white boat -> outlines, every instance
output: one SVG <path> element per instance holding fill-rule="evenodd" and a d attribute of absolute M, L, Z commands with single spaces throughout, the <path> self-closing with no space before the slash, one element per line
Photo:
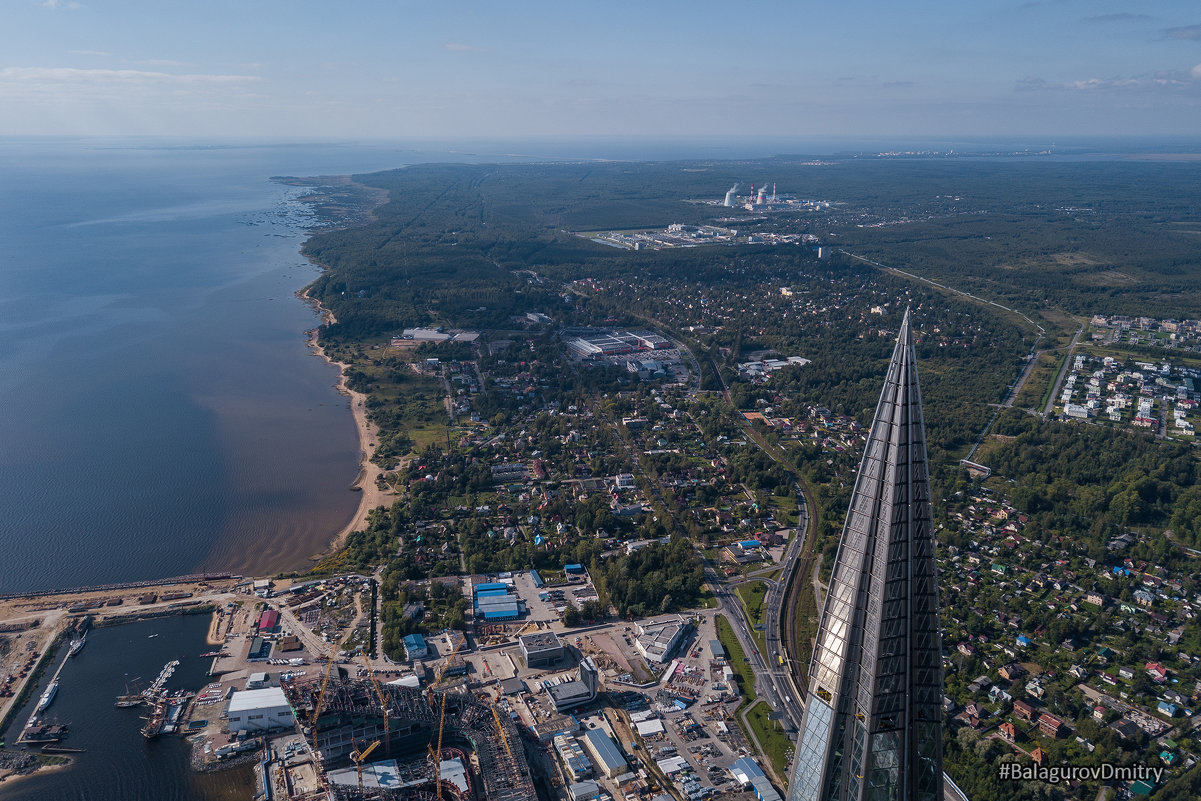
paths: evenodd
<path fill-rule="evenodd" d="M 40 698 L 36 710 L 40 712 L 44 711 L 52 702 L 56 694 L 60 680 L 56 678 L 47 688 Z"/>
<path fill-rule="evenodd" d="M 68 657 L 73 657 L 79 653 L 86 644 L 87 634 L 85 633 L 78 638 L 73 640 L 72 641 L 70 648 L 68 652 Z"/>

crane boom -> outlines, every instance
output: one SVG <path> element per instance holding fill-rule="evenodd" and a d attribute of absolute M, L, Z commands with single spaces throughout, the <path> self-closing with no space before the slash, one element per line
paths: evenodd
<path fill-rule="evenodd" d="M 310 722 L 312 729 L 312 734 L 314 757 L 316 756 L 317 748 L 317 725 L 329 680 L 334 661 L 331 655 L 326 667 L 315 703 L 313 712 Z"/>
<path fill-rule="evenodd" d="M 498 731 L 500 734 L 502 742 L 510 760 L 513 760 L 513 755 L 505 733 L 499 713 L 495 705 L 493 705 L 492 710 Z"/>
<path fill-rule="evenodd" d="M 365 668 L 380 702 L 381 712 L 383 716 L 385 753 L 388 758 L 390 758 L 390 733 L 389 702 L 376 677 L 373 669 L 365 653 L 361 654 Z"/>

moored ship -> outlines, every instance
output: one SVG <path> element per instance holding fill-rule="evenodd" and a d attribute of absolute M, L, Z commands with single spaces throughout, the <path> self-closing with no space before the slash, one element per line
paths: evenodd
<path fill-rule="evenodd" d="M 56 677 L 49 685 L 40 698 L 36 708 L 37 712 L 41 712 L 48 708 L 53 701 L 58 689 L 59 681 Z"/>
<path fill-rule="evenodd" d="M 168 699 L 164 696 L 158 696 L 154 701 L 153 707 L 150 715 L 146 718 L 146 722 L 141 731 L 143 737 L 149 740 L 157 737 L 162 733 L 166 718 L 168 703 Z"/>
<path fill-rule="evenodd" d="M 74 657 L 81 651 L 86 644 L 87 637 L 87 633 L 85 632 L 77 638 L 72 640 L 68 653 L 68 657 Z"/>

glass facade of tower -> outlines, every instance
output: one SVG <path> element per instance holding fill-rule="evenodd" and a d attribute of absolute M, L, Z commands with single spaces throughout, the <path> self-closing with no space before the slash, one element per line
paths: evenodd
<path fill-rule="evenodd" d="M 942 679 L 934 542 L 923 421 L 909 311 L 904 317 L 865 450 L 833 569 L 810 665 L 809 693 L 788 797 L 790 801 L 941 801 L 943 792 L 941 703 Z"/>

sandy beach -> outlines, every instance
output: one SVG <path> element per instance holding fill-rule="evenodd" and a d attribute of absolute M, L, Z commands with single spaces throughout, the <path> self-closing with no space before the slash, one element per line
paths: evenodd
<path fill-rule="evenodd" d="M 331 539 L 328 550 L 317 558 L 331 555 L 341 548 L 349 534 L 356 530 L 365 528 L 370 511 L 379 506 L 390 506 L 396 494 L 392 491 L 380 489 L 378 480 L 383 470 L 371 461 L 378 441 L 376 428 L 368 418 L 365 405 L 366 395 L 351 389 L 347 386 L 344 363 L 333 361 L 319 344 L 317 328 L 309 333 L 309 343 L 315 353 L 340 369 L 340 377 L 337 386 L 338 391 L 349 398 L 361 449 L 359 474 L 352 486 L 361 489 L 359 503 L 353 518 Z M 309 295 L 306 290 L 300 293 L 301 298 L 314 306 L 322 316 L 324 325 L 337 322 L 332 313 Z"/>

